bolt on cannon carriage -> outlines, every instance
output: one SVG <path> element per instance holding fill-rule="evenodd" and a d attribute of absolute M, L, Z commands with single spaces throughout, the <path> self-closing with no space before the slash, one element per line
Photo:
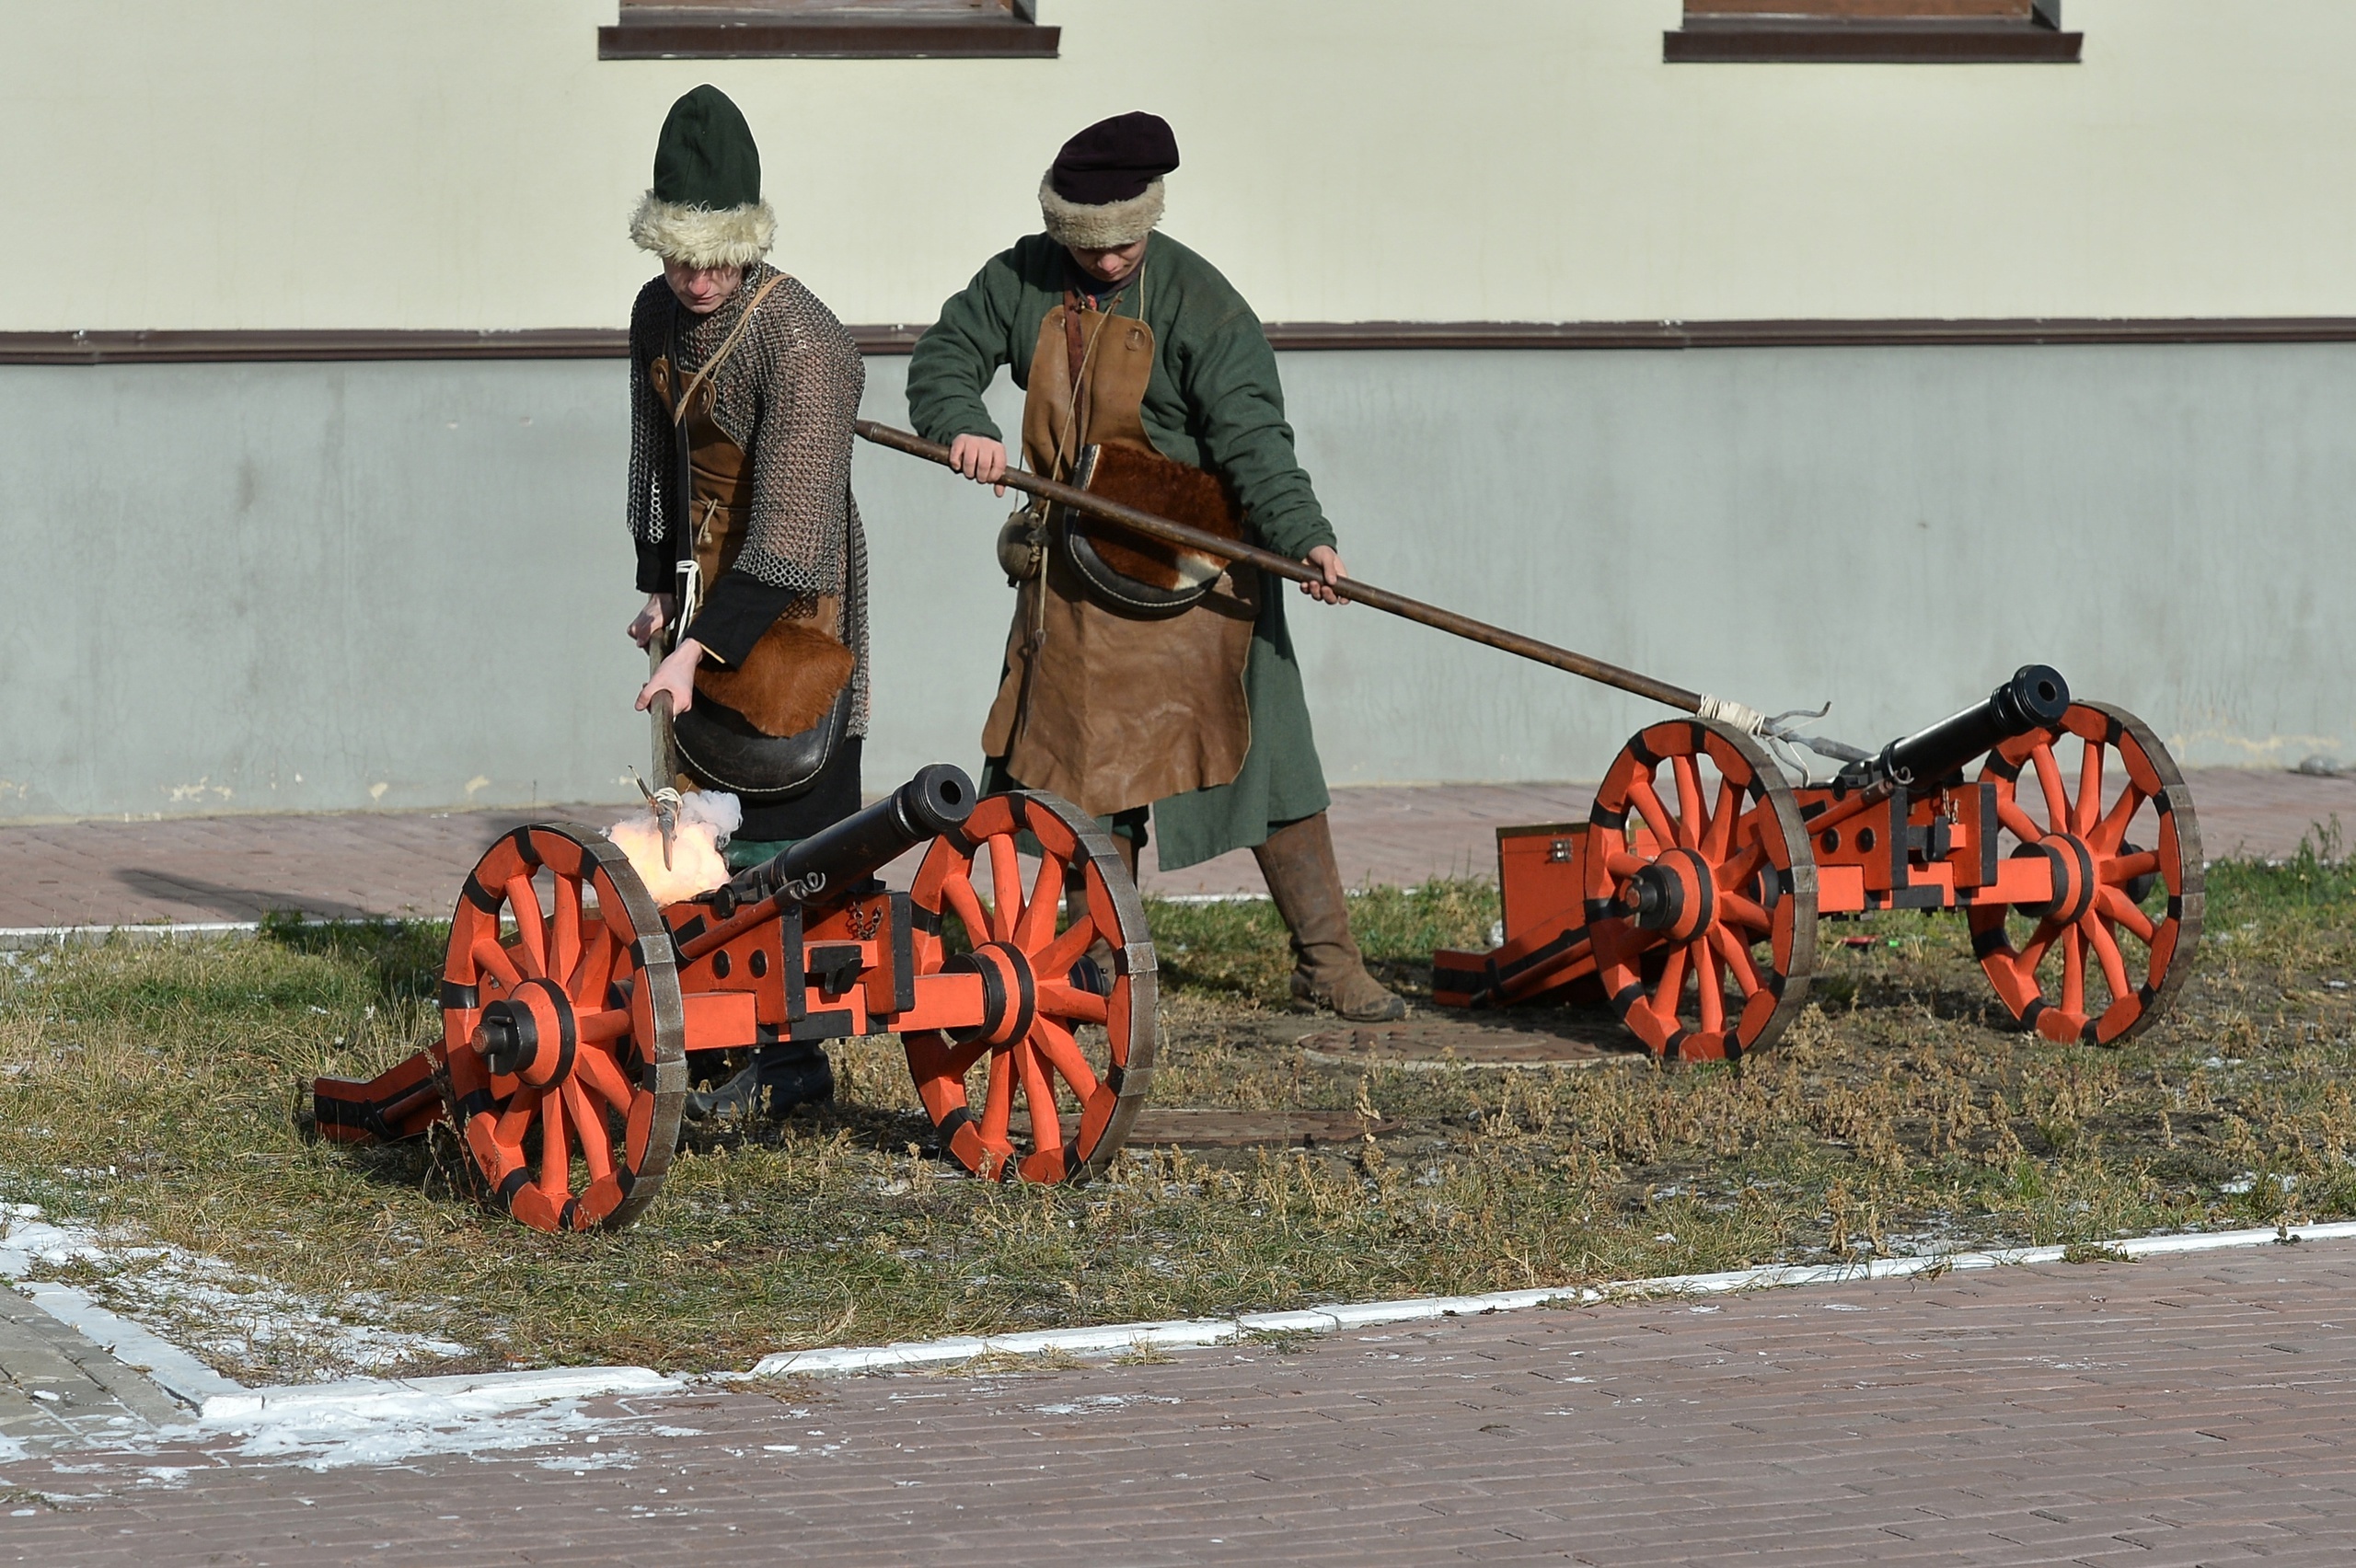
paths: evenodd
<path fill-rule="evenodd" d="M 1070 1182 L 1102 1171 L 1125 1143 L 1149 1087 L 1156 1041 L 1156 963 L 1139 898 L 1108 837 L 1068 802 L 1038 791 L 980 799 L 961 769 L 935 764 L 884 799 L 702 896 L 656 907 L 624 853 L 595 830 L 563 822 L 520 826 L 487 849 L 456 899 L 442 983 L 443 1038 L 373 1080 L 317 1079 L 312 1106 L 319 1136 L 351 1144 L 417 1137 L 446 1119 L 483 1193 L 523 1223 L 551 1231 L 628 1225 L 657 1193 L 677 1145 L 692 1082 L 790 1044 L 888 1032 L 901 1036 L 920 1099 L 947 1155 L 983 1178 Z M 874 873 L 930 839 L 909 893 L 889 892 Z M 1017 846 L 1042 858 L 1026 890 Z"/>
<path fill-rule="evenodd" d="M 2111 705 L 2073 701 L 2057 671 L 2030 664 L 1977 705 L 1874 755 L 1817 736 L 1784 735 L 1845 764 L 1830 783 L 1796 786 L 1754 733 L 1714 717 L 1656 723 L 1629 741 L 1606 773 L 1587 823 L 1498 829 L 1504 944 L 1487 952 L 1441 951 L 1434 955 L 1434 999 L 1459 1008 L 1601 996 L 1650 1051 L 1668 1059 L 1732 1059 L 1772 1043 L 1801 1009 L 1816 963 L 1818 917 L 1888 909 L 1958 910 L 1968 918 L 1976 958 L 2011 1015 L 2052 1042 L 2120 1043 L 2159 1018 L 2187 974 L 2203 918 L 2203 859 L 2194 805 L 2173 758 L 2143 722 Z"/>

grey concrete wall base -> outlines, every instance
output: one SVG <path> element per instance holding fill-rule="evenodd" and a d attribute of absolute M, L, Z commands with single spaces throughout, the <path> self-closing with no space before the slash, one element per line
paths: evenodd
<path fill-rule="evenodd" d="M 2356 345 L 1289 353 L 1284 363 L 1291 417 L 1353 568 L 1376 581 L 1668 678 L 1771 709 L 1834 701 L 1832 732 L 1872 744 L 1976 700 L 2019 663 L 2038 659 L 2148 719 L 2189 765 L 2278 766 L 2355 748 L 2356 644 L 2339 627 L 2356 587 L 2346 515 L 2356 476 Z M 648 746 L 629 701 L 645 666 L 620 633 L 635 606 L 619 514 L 625 445 L 621 365 L 599 362 L 0 367 L 1 543 L 27 592 L 0 640 L 0 818 L 618 801 Z M 1293 617 L 1325 762 L 1335 782 L 1591 778 L 1656 708 L 1367 612 L 1298 606 Z M 1011 598 L 990 560 L 991 531 L 1011 503 L 898 455 L 862 448 L 854 477 L 874 551 L 876 723 L 867 755 L 871 789 L 935 759 L 976 763 L 979 721 L 995 684 Z M 871 360 L 867 413 L 904 423 L 904 359 Z"/>

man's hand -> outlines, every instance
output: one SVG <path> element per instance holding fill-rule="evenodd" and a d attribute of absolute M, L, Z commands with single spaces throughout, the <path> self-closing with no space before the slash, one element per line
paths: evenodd
<path fill-rule="evenodd" d="M 669 626 L 676 612 L 675 595 L 658 593 L 650 595 L 645 605 L 627 628 L 627 633 L 639 647 L 645 649 Z"/>
<path fill-rule="evenodd" d="M 950 447 L 950 465 L 963 476 L 976 482 L 992 484 L 994 495 L 1003 497 L 1006 487 L 1000 482 L 1007 468 L 1006 449 L 1000 442 L 982 435 L 967 433 L 955 436 Z"/>
<path fill-rule="evenodd" d="M 1330 586 L 1348 576 L 1345 566 L 1333 547 L 1322 545 L 1313 548 L 1306 558 L 1307 563 L 1315 568 L 1322 574 L 1322 582 L 1304 582 L 1299 584 L 1303 594 L 1329 605 L 1339 605 L 1346 602 Z"/>
<path fill-rule="evenodd" d="M 687 711 L 693 705 L 693 678 L 705 652 L 703 645 L 693 638 L 682 640 L 676 650 L 664 659 L 640 692 L 635 707 L 645 711 L 660 696 L 669 695 L 673 715 Z"/>

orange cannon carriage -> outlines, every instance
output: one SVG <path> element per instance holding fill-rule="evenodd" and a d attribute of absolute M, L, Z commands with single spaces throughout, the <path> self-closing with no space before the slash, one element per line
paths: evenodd
<path fill-rule="evenodd" d="M 1670 1059 L 1732 1059 L 1772 1043 L 1802 1009 L 1817 960 L 1818 917 L 1890 909 L 1958 910 L 1968 919 L 1976 959 L 2011 1015 L 2050 1041 L 2115 1044 L 2159 1018 L 2186 975 L 2201 929 L 2203 862 L 2194 806 L 2174 759 L 2144 723 L 2111 705 L 2074 701 L 2057 671 L 2030 664 L 1978 705 L 1874 755 L 1811 736 L 1802 742 L 1844 764 L 1831 781 L 1796 783 L 1756 734 L 1715 718 L 1682 718 L 1649 726 L 1627 743 L 1606 773 L 1587 822 L 1498 830 L 1503 944 L 1487 952 L 1441 951 L 1434 955 L 1434 999 L 1459 1008 L 1585 997 L 1606 1000 L 1649 1051 Z"/>
<path fill-rule="evenodd" d="M 1119 857 L 1094 822 L 1052 794 L 1018 792 L 981 799 L 960 769 L 935 764 L 885 799 L 702 896 L 657 907 L 623 853 L 596 831 L 565 822 L 520 826 L 488 848 L 456 898 L 441 986 L 443 1038 L 370 1081 L 320 1078 L 312 1087 L 318 1135 L 349 1144 L 417 1137 L 446 1120 L 484 1196 L 523 1223 L 551 1231 L 627 1225 L 659 1192 L 687 1117 L 713 1104 L 696 1081 L 756 1085 L 760 1057 L 794 1044 L 889 1032 L 900 1036 L 919 1097 L 946 1155 L 984 1178 L 1074 1182 L 1103 1170 L 1123 1146 L 1149 1086 L 1156 1038 L 1156 963 L 1141 904 Z M 909 892 L 891 892 L 875 873 L 930 840 Z"/>

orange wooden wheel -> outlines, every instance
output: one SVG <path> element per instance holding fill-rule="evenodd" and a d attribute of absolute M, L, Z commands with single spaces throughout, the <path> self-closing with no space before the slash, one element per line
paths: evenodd
<path fill-rule="evenodd" d="M 1816 961 L 1817 882 L 1810 844 L 1796 802 L 1775 763 L 1750 735 L 1716 721 L 1685 720 L 1653 725 L 1626 744 L 1598 790 L 1586 866 L 1586 916 L 1601 985 L 1623 1021 L 1655 1055 L 1670 1059 L 1732 1059 L 1772 1043 L 1801 1009 Z"/>
<path fill-rule="evenodd" d="M 2073 703 L 2056 729 L 2035 731 L 2004 743 L 1986 760 L 1981 778 L 1995 785 L 1999 826 L 2015 842 L 2013 856 L 2046 858 L 2053 869 L 2054 898 L 2036 906 L 1983 905 L 1969 912 L 1975 952 L 2006 1008 L 2049 1040 L 2108 1044 L 2128 1039 L 2159 1016 L 2182 985 L 2201 931 L 2204 876 L 2202 850 L 2192 799 L 2172 757 L 2146 725 L 2124 710 L 2101 703 Z M 2036 782 L 2026 801 L 2019 789 L 2025 770 Z"/>
<path fill-rule="evenodd" d="M 676 1147 L 686 1088 L 684 1014 L 669 938 L 652 899 L 622 853 L 593 830 L 572 824 L 520 826 L 484 852 L 455 907 L 442 993 L 454 1122 L 490 1195 L 517 1219 L 544 1231 L 621 1227 L 632 1220 L 659 1190 Z"/>
<path fill-rule="evenodd" d="M 1155 1046 L 1157 968 L 1141 902 L 1110 840 L 1091 819 L 1053 794 L 1022 791 L 982 800 L 960 832 L 936 838 L 912 885 L 918 974 L 963 970 L 981 975 L 985 1014 L 972 1029 L 910 1032 L 903 1040 L 919 1095 L 951 1157 L 978 1176 L 1041 1182 L 1076 1181 L 1103 1171 L 1121 1147 L 1147 1095 Z M 1103 993 L 1077 982 L 1090 977 L 1084 961 L 1100 940 L 1113 955 Z M 1026 832 L 1045 853 L 1026 890 L 1018 861 L 1018 841 Z M 963 928 L 968 951 L 950 954 L 943 928 L 953 921 Z M 978 865 L 987 865 L 993 898 L 983 899 L 973 879 Z"/>

